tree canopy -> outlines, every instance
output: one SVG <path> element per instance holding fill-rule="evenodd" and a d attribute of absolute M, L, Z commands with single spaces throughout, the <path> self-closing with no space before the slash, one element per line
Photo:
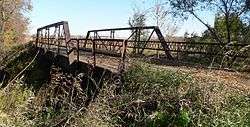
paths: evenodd
<path fill-rule="evenodd" d="M 170 4 L 171 5 L 173 10 L 173 14 L 176 16 L 180 16 L 186 18 L 191 15 L 192 16 L 198 20 L 204 25 L 206 26 L 213 37 L 215 41 L 222 43 L 230 43 L 232 40 L 232 27 L 234 27 L 235 19 L 239 19 L 244 22 L 249 23 L 248 21 L 250 13 L 250 7 L 249 3 L 250 0 L 169 0 Z M 206 20 L 202 19 L 199 15 L 198 13 L 202 11 L 211 11 L 217 13 L 215 14 L 220 14 L 219 20 L 224 22 L 225 26 L 223 26 L 225 30 L 225 34 L 226 40 L 221 39 L 218 31 L 212 27 L 212 25 L 207 23 Z"/>
<path fill-rule="evenodd" d="M 22 41 L 25 38 L 24 35 L 27 29 L 27 26 L 29 22 L 28 18 L 24 15 L 32 9 L 31 0 L 0 0 L 0 39 L 1 45 L 9 45 L 9 43 L 18 42 Z"/>
<path fill-rule="evenodd" d="M 235 15 L 232 14 L 229 19 L 230 19 L 231 22 L 229 30 L 231 31 L 230 34 L 232 43 L 233 42 L 240 42 L 244 41 L 244 38 L 247 31 L 246 32 L 247 25 L 248 24 L 244 23 L 243 22 L 240 18 Z M 221 15 L 217 14 L 219 15 L 216 15 L 215 19 L 214 28 L 218 33 L 218 34 L 223 41 L 226 41 L 227 37 L 227 27 L 225 19 L 225 16 Z"/>

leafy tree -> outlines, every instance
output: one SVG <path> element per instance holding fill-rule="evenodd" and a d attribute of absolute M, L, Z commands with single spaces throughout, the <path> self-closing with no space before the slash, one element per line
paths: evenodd
<path fill-rule="evenodd" d="M 247 43 L 246 36 L 247 38 L 247 33 L 249 32 L 248 25 L 245 23 L 239 18 L 234 15 L 233 14 L 230 18 L 231 22 L 232 20 L 230 29 L 231 33 L 230 34 L 231 38 L 231 42 Z M 225 19 L 223 15 L 217 14 L 215 17 L 214 27 L 213 28 L 217 33 L 219 37 L 220 37 L 223 42 L 226 42 L 227 38 L 227 33 Z M 212 42 L 212 39 L 213 37 L 210 31 L 209 30 L 205 30 L 202 34 L 201 41 L 206 42 Z"/>
<path fill-rule="evenodd" d="M 241 20 L 240 18 L 235 15 L 232 14 L 230 17 L 231 24 L 229 30 L 231 31 L 230 34 L 231 41 L 236 42 L 238 42 L 243 39 L 241 38 L 244 36 L 243 33 L 245 31 L 243 31 L 246 26 L 245 25 Z M 224 40 L 222 41 L 226 41 L 228 35 L 227 34 L 227 27 L 225 19 L 226 18 L 222 15 L 217 14 L 215 19 L 214 28 L 218 33 L 218 35 Z"/>
<path fill-rule="evenodd" d="M 129 23 L 128 23 L 130 27 L 145 27 L 146 25 L 146 15 L 141 11 L 139 10 L 141 9 L 134 9 L 134 13 L 132 17 L 130 18 L 129 19 Z M 136 53 L 136 49 L 138 54 L 141 52 L 138 50 L 144 46 L 144 43 L 143 43 L 138 40 L 146 40 L 146 39 L 148 36 L 148 31 L 143 30 L 139 31 L 132 31 L 132 33 L 137 32 L 137 34 L 140 34 L 140 36 L 136 36 L 139 38 L 136 38 L 135 34 L 133 37 L 133 39 L 134 39 L 136 43 L 134 43 L 134 47 L 136 47 L 133 49 L 133 53 Z M 139 48 L 136 48 L 137 46 Z"/>
<path fill-rule="evenodd" d="M 186 18 L 190 15 L 197 19 L 199 21 L 208 28 L 208 30 L 211 34 L 213 38 L 214 39 L 218 42 L 223 43 L 230 43 L 232 39 L 231 32 L 232 32 L 230 28 L 232 27 L 234 21 L 235 20 L 231 18 L 233 14 L 236 18 L 240 18 L 245 19 L 249 16 L 250 12 L 250 9 L 249 0 L 169 0 L 172 7 L 174 11 L 174 15 L 177 16 L 181 16 Z M 214 11 L 214 10 L 222 15 L 223 21 L 225 22 L 226 36 L 226 41 L 222 40 L 218 34 L 217 30 L 212 28 L 211 24 L 206 23 L 206 21 L 199 16 L 199 12 L 204 11 Z"/>
<path fill-rule="evenodd" d="M 19 41 L 24 38 L 24 32 L 26 31 L 28 23 L 28 18 L 24 16 L 24 15 L 32 9 L 31 0 L 0 0 L 0 41 L 2 45 L 7 43 L 7 44 L 15 41 Z"/>
<path fill-rule="evenodd" d="M 143 15 L 143 11 L 142 13 L 139 9 L 134 9 L 134 13 L 132 17 L 129 18 L 129 26 L 132 27 L 144 27 L 146 24 L 146 17 L 144 13 Z"/>

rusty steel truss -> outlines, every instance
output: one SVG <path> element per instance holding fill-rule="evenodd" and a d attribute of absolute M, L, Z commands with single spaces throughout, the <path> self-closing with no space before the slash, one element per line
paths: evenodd
<path fill-rule="evenodd" d="M 96 65 L 96 55 L 99 54 L 119 58 L 119 71 L 123 71 L 125 66 L 125 59 L 129 49 L 134 49 L 133 53 L 143 54 L 145 50 L 160 51 L 164 52 L 164 53 L 169 60 L 173 60 L 173 53 L 203 54 L 210 55 L 224 55 L 223 53 L 221 54 L 217 51 L 224 50 L 223 46 L 224 47 L 229 48 L 239 49 L 247 45 L 245 44 L 231 44 L 209 43 L 198 43 L 176 42 L 166 42 L 163 35 L 160 30 L 158 26 L 136 27 L 120 28 L 108 29 L 92 30 L 87 32 L 87 35 L 83 38 L 71 38 L 68 22 L 63 21 L 57 23 L 51 24 L 37 29 L 36 42 L 35 42 L 37 47 L 41 47 L 46 49 L 55 51 L 59 54 L 65 54 L 69 56 L 72 53 L 76 54 L 76 59 L 79 63 L 80 59 L 81 53 L 87 52 L 91 53 L 91 64 L 94 68 Z M 121 39 L 115 35 L 116 33 L 122 31 L 126 31 L 130 34 L 126 37 Z M 243 54 L 234 54 L 235 56 L 240 57 L 247 57 Z M 108 33 L 108 35 L 103 37 L 99 34 L 103 32 Z M 147 32 L 146 36 L 142 35 Z M 156 37 L 152 38 L 155 33 Z"/>
<path fill-rule="evenodd" d="M 67 21 L 61 21 L 63 22 L 59 22 L 42 27 L 37 29 L 36 42 L 36 46 L 39 47 L 43 47 L 47 49 L 48 50 L 50 50 L 50 48 L 57 48 L 57 53 L 60 53 L 60 48 L 62 47 L 66 47 L 67 54 L 68 53 L 70 53 L 74 47 L 71 46 L 69 42 L 70 42 L 71 38 L 70 33 L 69 26 Z"/>
<path fill-rule="evenodd" d="M 80 51 L 88 52 L 92 52 L 93 59 L 91 64 L 95 67 L 96 65 L 96 54 L 103 54 L 109 56 L 115 57 L 119 57 L 121 65 L 120 70 L 124 70 L 126 54 L 127 47 L 131 47 L 136 48 L 137 44 L 143 41 L 145 48 L 148 42 L 149 42 L 152 36 L 155 32 L 159 41 L 164 50 L 166 55 L 170 60 L 174 58 L 171 56 L 169 47 L 162 34 L 159 28 L 155 26 L 144 27 L 140 27 L 120 28 L 110 29 L 92 30 L 88 32 L 85 38 L 75 39 L 77 38 L 71 38 L 70 33 L 68 22 L 63 21 L 57 23 L 51 24 L 37 29 L 36 42 L 36 47 L 42 47 L 48 50 L 56 50 L 58 54 L 63 53 L 69 55 L 75 50 L 77 53 L 77 61 L 80 61 Z M 132 31 L 128 38 L 122 39 L 118 39 L 114 36 L 116 31 Z M 141 40 L 141 35 L 143 30 L 152 30 L 151 33 L 146 40 Z M 110 32 L 110 36 L 105 38 L 101 38 L 98 33 L 103 31 Z M 142 48 L 140 52 L 143 52 L 144 48 Z"/>
<path fill-rule="evenodd" d="M 89 39 L 98 40 L 97 45 L 101 46 L 103 48 L 107 48 L 105 49 L 110 50 L 120 49 L 120 47 L 122 47 L 121 41 L 122 43 L 123 39 L 116 39 L 115 33 L 121 31 L 131 31 L 131 34 L 126 38 L 124 39 L 128 41 L 128 46 L 134 48 L 134 49 L 138 49 L 138 53 L 142 54 L 145 48 L 152 38 L 152 35 L 155 33 L 157 35 L 157 39 L 163 48 L 168 59 L 173 60 L 173 58 L 170 52 L 170 49 L 167 42 L 165 41 L 164 37 L 159 28 L 160 27 L 154 26 L 147 26 L 145 27 L 134 27 L 122 28 L 106 29 L 94 30 L 88 31 L 86 38 L 86 40 L 84 43 L 83 47 L 85 48 L 89 44 L 88 41 Z M 103 39 L 99 34 L 99 32 L 108 32 L 111 34 Z M 144 31 L 150 31 L 150 33 L 147 37 L 142 39 L 143 30 Z M 139 44 L 144 44 L 141 46 L 139 46 Z"/>

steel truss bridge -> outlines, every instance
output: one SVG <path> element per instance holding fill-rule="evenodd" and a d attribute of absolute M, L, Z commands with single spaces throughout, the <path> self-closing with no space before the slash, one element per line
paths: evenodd
<path fill-rule="evenodd" d="M 94 30 L 88 31 L 86 36 L 82 38 L 75 38 L 70 35 L 70 31 L 69 27 L 68 22 L 62 21 L 39 28 L 36 35 L 35 42 L 36 46 L 45 50 L 54 52 L 59 55 L 63 55 L 69 58 L 70 61 L 84 62 L 89 64 L 93 68 L 99 66 L 112 71 L 122 73 L 125 69 L 125 63 L 128 63 L 127 57 L 133 54 L 146 54 L 149 52 L 159 53 L 160 52 L 165 55 L 167 60 L 175 60 L 175 56 L 180 53 L 193 54 L 216 55 L 225 55 L 217 51 L 225 50 L 229 48 L 240 49 L 247 44 L 231 44 L 209 43 L 198 43 L 176 42 L 167 42 L 164 37 L 160 30 L 158 26 L 136 27 L 122 28 L 108 29 Z M 119 38 L 117 33 L 126 31 L 130 34 L 125 38 Z M 235 57 L 246 58 L 245 54 L 228 54 L 230 55 L 234 55 Z M 143 36 L 145 35 L 145 31 L 147 34 L 147 36 Z"/>

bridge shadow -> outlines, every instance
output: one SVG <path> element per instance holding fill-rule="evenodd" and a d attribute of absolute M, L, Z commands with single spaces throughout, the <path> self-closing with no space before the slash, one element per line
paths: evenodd
<path fill-rule="evenodd" d="M 86 90 L 87 99 L 85 103 L 86 108 L 90 103 L 90 102 L 96 98 L 103 86 L 105 82 L 106 81 L 110 80 L 114 74 L 114 73 L 106 69 L 99 67 L 91 68 L 93 67 L 89 64 L 82 62 L 78 62 L 76 61 L 71 64 L 70 65 L 68 71 L 76 77 L 77 76 L 81 78 L 81 82 L 80 83 L 81 87 L 85 92 Z"/>
<path fill-rule="evenodd" d="M 31 46 L 27 46 L 27 48 L 26 50 L 20 51 L 14 56 L 6 61 L 6 65 L 3 65 L 1 69 L 0 70 L 0 78 L 1 88 L 3 88 L 7 86 L 13 80 L 17 78 L 19 78 L 24 75 L 24 79 L 26 83 L 26 77 L 30 78 L 34 77 L 35 78 L 37 77 L 32 75 L 36 75 L 36 73 L 30 73 L 32 69 L 37 70 L 35 69 L 42 70 L 39 68 L 43 68 L 43 70 L 46 70 L 47 66 L 45 67 L 41 66 L 41 67 L 36 64 L 37 63 L 43 61 L 44 61 L 45 57 L 42 57 L 44 53 L 44 51 L 42 50 L 38 53 L 35 47 Z M 34 59 L 37 53 L 37 56 L 35 60 L 35 61 L 32 62 L 31 67 L 30 65 L 27 69 L 26 66 L 32 61 L 33 57 Z M 38 65 L 47 65 L 47 62 L 46 64 L 42 63 Z M 43 80 L 48 78 L 44 78 L 40 80 Z M 23 73 L 19 73 L 23 71 L 24 71 Z M 15 76 L 19 75 L 19 77 L 17 77 Z M 40 78 L 42 77 L 36 76 Z M 40 71 L 39 74 L 41 74 Z"/>
<path fill-rule="evenodd" d="M 91 65 L 87 63 L 74 61 L 71 65 L 68 58 L 62 55 L 58 55 L 53 52 L 44 50 L 45 49 L 39 48 L 31 47 L 29 51 L 26 52 L 13 61 L 8 65 L 6 70 L 0 70 L 0 81 L 4 80 L 3 88 L 8 84 L 9 80 L 13 79 L 22 69 L 26 67 L 27 63 L 29 63 L 34 57 L 39 50 L 39 52 L 35 60 L 30 67 L 24 71 L 22 80 L 24 83 L 23 87 L 32 89 L 35 94 L 39 92 L 41 88 L 47 85 L 50 85 L 53 79 L 53 69 L 58 68 L 60 69 L 60 73 L 62 73 L 66 76 L 71 76 L 74 78 L 80 78 L 81 80 L 80 84 L 82 91 L 86 91 L 87 99 L 84 105 L 88 106 L 91 101 L 96 98 L 103 86 L 106 81 L 109 82 L 115 74 L 108 70 L 100 67 L 96 67 L 93 69 Z M 20 68 L 19 65 L 23 65 Z M 75 84 L 70 84 L 73 85 Z"/>
<path fill-rule="evenodd" d="M 52 74 L 51 74 L 53 67 L 60 68 L 60 71 L 65 75 L 71 76 L 74 78 L 79 78 L 81 79 L 80 86 L 81 84 L 81 89 L 86 92 L 87 98 L 86 103 L 85 101 L 85 106 L 88 106 L 92 100 L 96 98 L 102 88 L 105 81 L 110 80 L 114 73 L 110 71 L 100 67 L 91 68 L 93 67 L 89 64 L 83 62 L 79 62 L 75 61 L 71 64 L 70 65 L 69 58 L 62 55 L 57 55 L 51 51 L 47 51 L 47 52 L 42 49 L 37 49 L 41 51 L 40 52 L 34 65 L 34 66 L 25 73 L 25 81 L 28 85 L 28 87 L 33 88 L 34 92 L 35 92 L 39 91 L 42 86 L 51 82 L 52 78 L 51 79 Z M 73 85 L 75 84 L 70 84 Z"/>
<path fill-rule="evenodd" d="M 53 64 L 54 58 L 54 54 L 51 52 L 46 52 L 42 49 L 38 49 L 39 51 L 39 53 L 32 68 L 27 70 L 26 69 L 25 76 L 25 83 L 29 85 L 27 86 L 30 87 L 35 91 L 39 90 L 43 85 L 49 82 L 51 77 L 50 74 L 51 69 Z"/>

